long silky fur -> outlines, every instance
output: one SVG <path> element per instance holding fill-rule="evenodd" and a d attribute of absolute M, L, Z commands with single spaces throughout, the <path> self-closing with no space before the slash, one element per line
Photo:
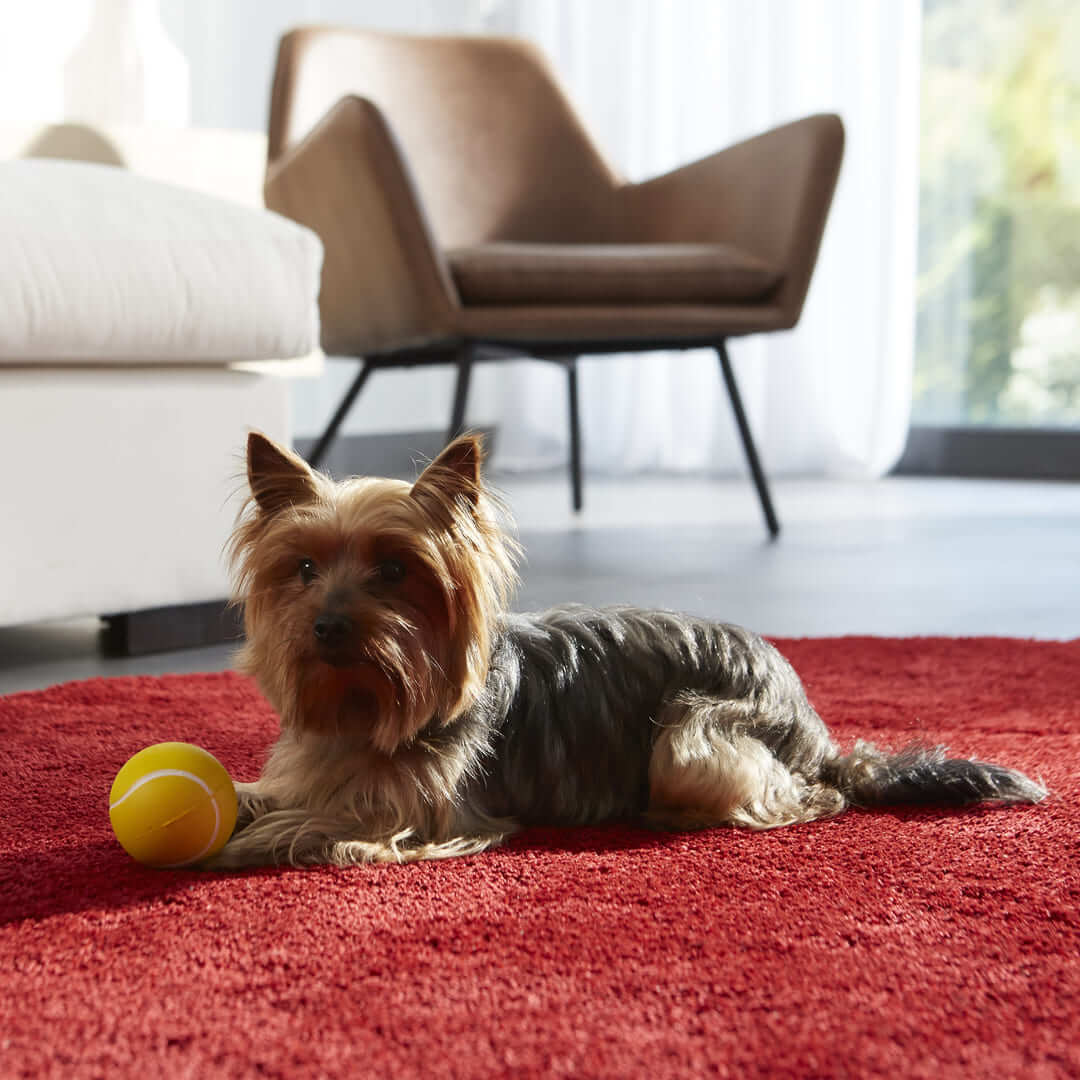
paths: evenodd
<path fill-rule="evenodd" d="M 1046 795 L 1045 789 L 1015 770 L 975 760 L 948 758 L 944 746 L 930 747 L 916 743 L 891 756 L 860 740 L 851 753 L 826 762 L 822 772 L 852 805 L 868 808 L 891 805 L 920 805 L 965 806 L 981 802 L 1037 802 Z"/>
<path fill-rule="evenodd" d="M 894 755 L 861 741 L 846 755 L 834 744 L 792 667 L 770 643 L 742 628 L 670 612 L 569 606 L 531 615 L 508 614 L 517 548 L 499 522 L 501 512 L 480 479 L 481 444 L 470 436 L 453 443 L 412 486 L 391 480 L 357 479 L 337 484 L 257 435 L 249 441 L 250 501 L 231 541 L 237 594 L 244 603 L 248 639 L 239 658 L 282 717 L 282 732 L 257 783 L 241 785 L 238 830 L 210 866 L 408 861 L 481 852 L 527 823 L 573 825 L 635 819 L 661 828 L 686 829 L 728 824 L 763 830 L 837 814 L 846 808 L 906 803 L 1038 802 L 1047 793 L 1039 784 L 1006 767 L 947 757 L 941 748 L 910 747 Z M 350 677 L 319 662 L 310 627 L 320 604 L 347 593 L 365 632 L 357 645 L 365 665 L 378 669 L 368 697 L 349 697 Z M 420 581 L 413 599 L 371 585 L 370 566 L 381 544 L 407 551 Z M 326 580 L 310 590 L 296 584 L 295 564 L 309 549 L 325 551 Z"/>

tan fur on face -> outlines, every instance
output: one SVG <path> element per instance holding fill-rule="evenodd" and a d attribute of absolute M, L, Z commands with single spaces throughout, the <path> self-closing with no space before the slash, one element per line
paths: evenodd
<path fill-rule="evenodd" d="M 339 485 L 311 471 L 301 459 L 258 435 L 249 437 L 249 483 L 253 495 L 230 544 L 238 598 L 244 601 L 247 642 L 240 656 L 240 668 L 253 675 L 282 718 L 283 727 L 366 739 L 373 748 L 386 755 L 405 745 L 433 719 L 447 723 L 471 706 L 485 682 L 492 624 L 514 584 L 513 549 L 497 525 L 492 500 L 480 482 L 481 444 L 471 436 L 455 441 L 411 486 L 401 481 L 360 478 Z M 355 662 L 336 668 L 320 659 L 313 630 L 315 620 L 329 605 L 347 612 L 354 625 Z M 402 581 L 389 584 L 379 578 L 379 565 L 392 558 L 407 570 Z M 298 568 L 303 559 L 311 559 L 319 572 L 309 584 L 302 582 Z"/>

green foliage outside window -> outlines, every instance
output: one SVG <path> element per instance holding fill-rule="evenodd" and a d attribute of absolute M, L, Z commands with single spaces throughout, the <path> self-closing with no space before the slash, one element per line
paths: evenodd
<path fill-rule="evenodd" d="M 914 417 L 918 423 L 1080 426 L 1080 3 L 1075 0 L 924 0 L 918 301 Z"/>

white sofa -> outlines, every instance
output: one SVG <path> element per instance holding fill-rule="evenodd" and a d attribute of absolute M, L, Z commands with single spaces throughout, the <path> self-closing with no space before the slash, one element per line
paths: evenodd
<path fill-rule="evenodd" d="M 0 570 L 0 626 L 89 615 L 106 616 L 115 648 L 133 652 L 211 641 L 225 633 L 221 601 L 228 595 L 223 549 L 238 506 L 246 431 L 257 428 L 286 443 L 290 437 L 288 377 L 319 370 L 317 298 L 321 249 L 312 233 L 260 209 L 265 147 L 262 135 L 230 132 L 106 130 L 59 126 L 36 131 L 0 132 Z M 26 157 L 81 159 L 107 164 L 67 166 Z M 116 165 L 182 191 L 117 174 Z"/>

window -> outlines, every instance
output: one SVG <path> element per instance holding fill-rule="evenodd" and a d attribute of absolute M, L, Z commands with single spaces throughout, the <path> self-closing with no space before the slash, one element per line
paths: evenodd
<path fill-rule="evenodd" d="M 918 301 L 913 422 L 917 429 L 974 428 L 1026 430 L 1054 429 L 1059 448 L 1063 428 L 1080 440 L 1080 5 L 1074 0 L 924 0 Z"/>

